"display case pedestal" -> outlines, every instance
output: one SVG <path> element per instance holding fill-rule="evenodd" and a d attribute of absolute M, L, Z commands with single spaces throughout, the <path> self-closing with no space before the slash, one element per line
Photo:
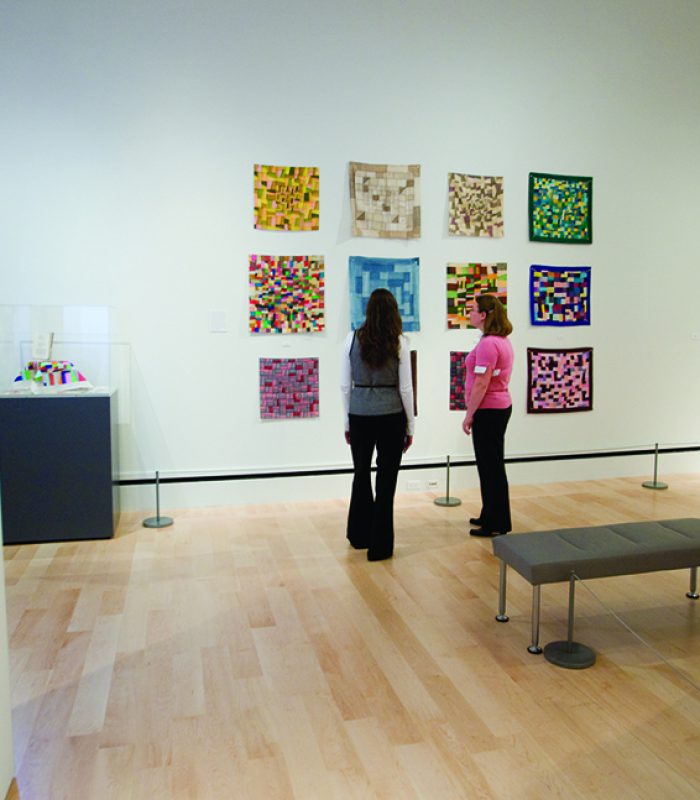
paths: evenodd
<path fill-rule="evenodd" d="M 92 393 L 81 395 L 62 395 L 0 396 L 0 488 L 2 499 L 2 516 L 5 544 L 111 538 L 119 521 L 118 453 L 117 440 L 116 393 Z"/>

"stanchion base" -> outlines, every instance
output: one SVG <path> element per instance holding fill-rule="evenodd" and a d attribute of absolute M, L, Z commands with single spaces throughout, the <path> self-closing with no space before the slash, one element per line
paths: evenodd
<path fill-rule="evenodd" d="M 161 517 L 151 517 L 143 520 L 143 527 L 150 528 L 160 528 L 167 527 L 173 524 L 173 519 L 169 517 L 159 516 Z"/>
<path fill-rule="evenodd" d="M 546 645 L 544 649 L 544 656 L 547 661 L 557 666 L 569 669 L 584 669 L 593 666 L 596 660 L 596 654 L 592 649 L 578 642 L 556 641 Z"/>
<path fill-rule="evenodd" d="M 440 506 L 449 507 L 453 507 L 461 505 L 461 499 L 454 497 L 439 497 L 434 500 L 434 504 Z"/>
<path fill-rule="evenodd" d="M 668 489 L 668 484 L 662 482 L 654 481 L 646 481 L 641 484 L 645 488 L 659 490 Z"/>

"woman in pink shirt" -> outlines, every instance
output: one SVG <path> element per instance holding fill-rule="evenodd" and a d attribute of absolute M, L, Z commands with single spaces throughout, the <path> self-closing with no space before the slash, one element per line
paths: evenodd
<path fill-rule="evenodd" d="M 470 535 L 488 537 L 507 533 L 512 529 L 511 522 L 508 484 L 504 461 L 504 437 L 512 409 L 511 397 L 508 389 L 513 363 L 513 349 L 507 337 L 513 331 L 503 306 L 495 295 L 486 294 L 476 297 L 470 310 L 470 323 L 482 332 L 482 337 L 466 359 L 466 377 L 465 394 L 467 410 L 462 426 L 466 435 L 473 434 L 473 442 L 481 489 L 482 509 L 478 517 L 468 520 L 476 527 L 470 530 Z"/>

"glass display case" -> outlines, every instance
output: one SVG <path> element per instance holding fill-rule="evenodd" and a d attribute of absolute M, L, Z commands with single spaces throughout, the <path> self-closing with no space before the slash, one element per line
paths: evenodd
<path fill-rule="evenodd" d="M 113 536 L 119 516 L 117 409 L 117 393 L 112 387 L 111 343 L 112 339 L 112 315 L 109 307 L 51 306 L 0 306 L 0 483 L 5 544 L 47 541 L 105 538 Z M 14 379 L 34 357 L 33 347 L 37 334 L 54 334 L 50 360 L 72 362 L 89 380 L 91 388 L 65 391 L 58 387 L 44 386 L 34 393 L 15 384 Z"/>

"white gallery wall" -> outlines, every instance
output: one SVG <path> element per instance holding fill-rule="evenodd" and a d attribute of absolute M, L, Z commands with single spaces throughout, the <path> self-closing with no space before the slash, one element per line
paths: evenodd
<path fill-rule="evenodd" d="M 460 432 L 461 413 L 448 411 L 450 350 L 470 349 L 475 334 L 446 329 L 445 268 L 448 261 L 502 261 L 508 264 L 508 293 L 516 360 L 512 384 L 514 411 L 506 447 L 514 455 L 700 442 L 700 244 L 700 4 L 695 0 L 503 2 L 394 0 L 227 2 L 223 0 L 72 0 L 3 2 L 0 29 L 0 304 L 110 306 L 115 323 L 112 352 L 121 400 L 121 470 L 125 478 L 160 469 L 165 475 L 348 466 L 338 389 L 340 345 L 349 327 L 348 256 L 420 257 L 420 331 L 409 336 L 418 354 L 418 424 L 408 463 L 472 457 L 471 443 Z M 326 328 L 322 334 L 262 336 L 248 334 L 248 258 L 250 254 L 324 255 L 326 268 Z M 352 238 L 348 184 L 348 161 L 422 165 L 422 236 L 408 241 Z M 528 242 L 527 180 L 531 171 L 593 176 L 593 244 L 586 247 Z M 594 347 L 594 411 L 559 415 L 526 415 L 526 347 Z M 274 233 L 253 230 L 253 164 L 318 165 L 321 183 L 320 232 Z M 528 320 L 528 271 L 531 263 L 593 267 L 591 327 L 533 329 Z M 258 358 L 301 356 L 320 358 L 320 416 L 315 419 L 264 422 L 259 419 Z M 501 239 L 472 239 L 447 235 L 447 176 L 450 171 L 505 177 L 505 236 Z M 166 488 L 168 505 L 346 495 L 349 477 L 275 480 Z M 623 459 L 512 467 L 511 478 L 520 482 L 651 471 L 650 460 Z M 124 506 L 149 508 L 151 492 L 123 489 Z M 666 468 L 697 470 L 698 455 L 666 459 Z M 474 470 L 454 471 L 452 488 L 474 484 Z M 400 492 L 409 478 L 442 477 L 442 472 L 401 473 Z M 210 332 L 211 316 L 223 312 L 227 332 Z"/>

